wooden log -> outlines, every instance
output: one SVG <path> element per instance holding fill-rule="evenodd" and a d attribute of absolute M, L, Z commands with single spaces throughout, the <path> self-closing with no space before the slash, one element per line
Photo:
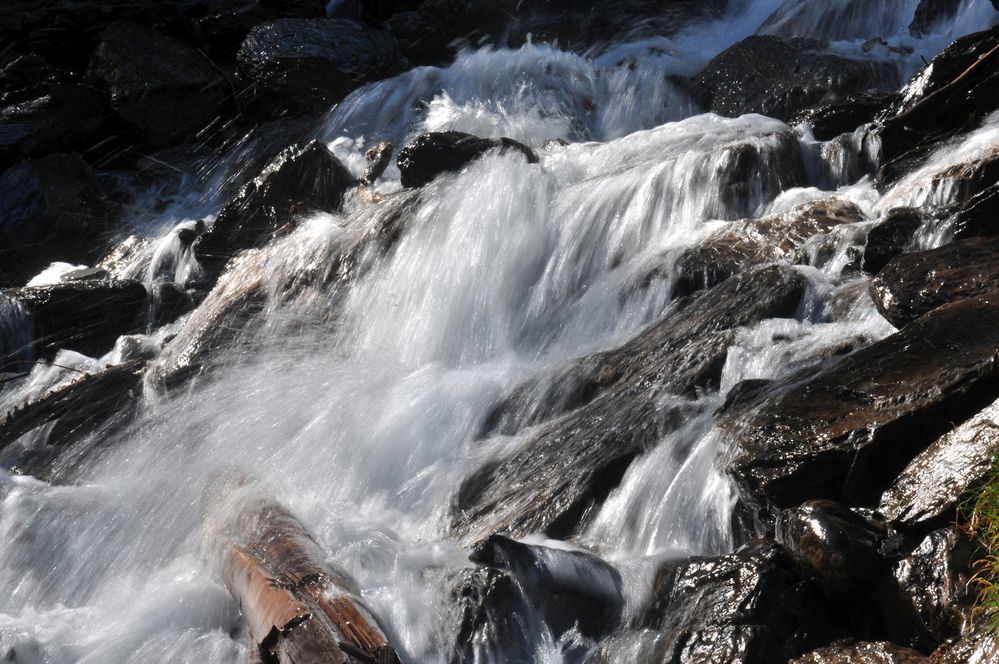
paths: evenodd
<path fill-rule="evenodd" d="M 366 664 L 402 664 L 400 659 L 372 614 L 364 605 L 356 588 L 349 578 L 326 565 L 320 547 L 297 519 L 282 506 L 265 494 L 259 484 L 250 478 L 230 475 L 210 482 L 202 497 L 202 520 L 207 546 L 218 566 L 222 579 L 243 613 L 249 631 L 248 660 L 251 664 L 343 664 L 362 662 Z"/>

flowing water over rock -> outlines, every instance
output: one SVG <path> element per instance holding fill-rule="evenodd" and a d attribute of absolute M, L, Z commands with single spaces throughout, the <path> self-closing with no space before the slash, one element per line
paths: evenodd
<path fill-rule="evenodd" d="M 907 32 L 918 2 L 732 0 L 721 18 L 701 18 L 671 35 L 605 45 L 583 55 L 540 43 L 466 50 L 448 67 L 419 67 L 360 88 L 330 110 L 319 127 L 276 149 L 318 138 L 356 179 L 364 174 L 364 150 L 385 139 L 400 147 L 425 132 L 453 130 L 525 143 L 539 158 L 532 164 L 517 150 L 492 151 L 416 190 L 403 190 L 395 161 L 375 185 L 349 190 L 339 211 L 300 211 L 234 260 L 215 284 L 197 260 L 198 218 L 219 213 L 250 153 L 266 165 L 264 141 L 232 148 L 158 216 L 137 210 L 129 227 L 160 236 L 151 242 L 132 240 L 105 267 L 117 289 L 176 282 L 192 290 L 196 310 L 167 325 L 150 310 L 116 342 L 86 349 L 92 357 L 64 351 L 20 380 L 0 366 L 0 414 L 13 413 L 96 376 L 111 381 L 112 417 L 89 419 L 80 437 L 45 420 L 17 439 L 4 458 L 44 459 L 44 479 L 0 469 L 0 650 L 21 662 L 238 662 L 247 658 L 241 615 L 204 554 L 198 509 L 202 491 L 215 473 L 235 469 L 255 476 L 309 529 L 335 569 L 348 571 L 405 662 L 476 661 L 631 661 L 648 647 L 646 610 L 659 566 L 693 556 L 728 554 L 746 538 L 737 492 L 719 462 L 734 453 L 729 431 L 717 425 L 771 381 L 793 381 L 827 361 L 895 333 L 866 293 L 871 277 L 860 269 L 866 232 L 900 206 L 944 211 L 979 182 L 955 166 L 988 160 L 999 147 L 999 119 L 939 147 L 923 165 L 882 192 L 875 187 L 877 145 L 864 128 L 827 142 L 772 117 L 701 114 L 697 93 L 683 83 L 725 48 L 752 34 L 822 38 L 825 53 L 861 58 L 892 70 L 900 83 L 956 36 L 991 26 L 999 17 L 986 0 L 966 0 L 918 39 Z M 586 630 L 555 628 L 521 583 L 512 590 L 469 571 L 468 548 L 494 534 L 530 543 L 569 589 L 594 571 L 564 550 L 586 548 L 610 563 L 616 615 Z M 18 302 L 0 294 L 0 357 L 30 348 L 32 331 Z M 912 233 L 910 250 L 938 248 L 953 231 L 932 218 Z M 461 602 L 480 595 L 501 604 L 470 614 Z M 517 615 L 513 640 L 495 622 L 506 608 Z M 465 630 L 481 618 L 496 628 Z"/>

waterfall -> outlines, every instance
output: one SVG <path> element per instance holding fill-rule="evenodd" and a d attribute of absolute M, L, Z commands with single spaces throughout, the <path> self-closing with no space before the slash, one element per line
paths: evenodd
<path fill-rule="evenodd" d="M 540 43 L 463 50 L 449 67 L 421 67 L 362 87 L 329 111 L 314 133 L 359 177 L 366 148 L 386 138 L 400 146 L 423 132 L 453 130 L 522 141 L 538 151 L 537 165 L 512 152 L 495 152 L 416 191 L 402 190 L 395 162 L 368 195 L 350 194 L 341 213 L 312 213 L 291 232 L 241 256 L 194 312 L 167 327 L 125 342 L 103 358 L 66 357 L 0 389 L 0 406 L 13 407 L 75 377 L 121 363 L 132 343 L 153 356 L 136 418 L 125 427 L 99 429 L 57 457 L 50 482 L 0 469 L 0 654 L 15 650 L 18 662 L 242 662 L 247 656 L 240 613 L 203 555 L 198 510 L 200 494 L 213 473 L 232 467 L 257 476 L 308 527 L 335 568 L 349 571 L 406 662 L 445 662 L 452 644 L 450 584 L 456 571 L 469 567 L 466 540 L 451 528 L 455 492 L 476 469 L 521 449 L 540 429 L 524 407 L 511 415 L 516 431 L 481 437 L 493 406 L 525 383 L 543 394 L 579 359 L 614 350 L 660 321 L 681 321 L 679 258 L 744 220 L 777 220 L 818 202 L 857 210 L 858 220 L 812 236 L 795 268 L 808 287 L 793 318 L 769 318 L 736 328 L 718 385 L 656 400 L 656 410 L 683 412 L 681 421 L 637 455 L 573 541 L 530 540 L 593 550 L 622 572 L 627 614 L 649 591 L 654 561 L 730 551 L 740 540 L 731 520 L 736 495 L 715 460 L 726 451 L 716 421 L 729 393 L 741 381 L 784 377 L 850 344 L 870 344 L 894 331 L 864 294 L 869 276 L 848 268 L 868 229 L 894 207 L 947 204 L 955 196 L 948 168 L 999 148 L 997 120 L 946 147 L 889 189 L 877 191 L 868 162 L 877 157 L 864 131 L 840 141 L 817 141 L 807 129 L 756 114 L 728 119 L 702 110 L 672 76 L 696 72 L 713 56 L 751 33 L 831 39 L 831 49 L 892 62 L 903 81 L 952 38 L 997 20 L 987 0 L 966 0 L 926 38 L 901 37 L 915 10 L 916 1 L 854 2 L 731 0 L 726 16 L 704 20 L 668 37 L 616 43 L 583 55 Z M 156 228 L 160 235 L 119 272 L 146 282 L 196 283 L 201 273 L 183 231 L 193 229 L 205 206 L 216 212 L 227 175 L 240 168 L 241 154 L 219 155 L 213 176 L 188 183 L 182 202 L 151 222 L 149 211 L 137 211 L 131 228 Z M 563 662 L 595 645 L 574 631 L 557 639 L 538 620 L 525 638 L 532 650 L 517 656 L 481 643 L 481 661 Z M 165 387 L 209 326 L 233 328 L 196 377 L 173 390 Z M 24 311 L 0 295 L 0 357 L 31 344 Z M 876 36 L 907 49 L 905 54 L 863 53 L 860 44 Z M 925 228 L 919 246 L 939 246 L 948 229 Z M 377 242 L 379 230 L 398 223 L 400 231 L 391 245 Z M 233 322 L 232 304 L 253 302 L 245 321 Z M 19 442 L 26 449 L 47 445 L 41 434 Z"/>

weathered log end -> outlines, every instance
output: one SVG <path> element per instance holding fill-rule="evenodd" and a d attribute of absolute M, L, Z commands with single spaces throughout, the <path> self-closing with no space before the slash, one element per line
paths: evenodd
<path fill-rule="evenodd" d="M 228 475 L 210 481 L 202 496 L 202 521 L 208 552 L 217 565 L 222 579 L 243 613 L 249 631 L 248 660 L 249 664 L 403 664 L 370 611 L 364 606 L 354 585 L 349 578 L 326 565 L 320 547 L 297 519 L 281 505 L 269 497 L 252 477 Z"/>

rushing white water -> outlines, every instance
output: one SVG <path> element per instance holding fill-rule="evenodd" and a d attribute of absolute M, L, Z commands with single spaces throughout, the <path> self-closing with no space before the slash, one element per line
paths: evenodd
<path fill-rule="evenodd" d="M 868 343 L 892 332 L 864 295 L 866 278 L 848 268 L 868 228 L 893 206 L 947 202 L 946 183 L 928 190 L 924 177 L 999 146 L 993 122 L 880 196 L 860 158 L 872 159 L 864 132 L 825 144 L 772 118 L 704 116 L 666 76 L 694 72 L 715 53 L 757 30 L 844 40 L 844 50 L 875 36 L 914 49 L 896 58 L 904 75 L 954 36 L 997 20 L 986 0 L 963 2 L 957 17 L 921 41 L 902 35 L 916 2 L 844 3 L 735 0 L 725 20 L 693 26 L 672 37 L 612 45 L 587 57 L 542 45 L 465 52 L 448 68 L 422 68 L 364 87 L 330 112 L 319 134 L 354 172 L 360 172 L 364 146 L 387 137 L 400 144 L 423 131 L 449 129 L 516 138 L 537 148 L 541 163 L 529 165 L 517 154 L 491 154 L 458 174 L 440 177 L 417 194 L 401 194 L 394 164 L 378 187 L 385 201 L 353 196 L 342 214 L 314 214 L 293 233 L 246 257 L 191 317 L 149 337 L 127 340 L 103 359 L 61 354 L 54 366 L 40 366 L 0 396 L 7 407 L 87 372 L 120 362 L 136 343 L 152 355 L 167 347 L 153 369 L 164 369 L 197 323 L 247 289 L 260 289 L 267 303 L 239 341 L 211 358 L 211 372 L 172 392 L 158 391 L 153 375 L 136 421 L 123 431 L 98 432 L 55 462 L 55 484 L 0 471 L 0 656 L 13 650 L 17 662 L 235 662 L 245 660 L 245 635 L 237 609 L 203 557 L 197 506 L 206 481 L 216 470 L 236 466 L 258 476 L 312 530 L 332 565 L 352 575 L 408 662 L 445 662 L 453 639 L 449 593 L 454 571 L 470 565 L 461 544 L 448 535 L 449 505 L 458 486 L 479 464 L 513 450 L 532 434 L 475 440 L 492 403 L 526 378 L 542 378 L 589 352 L 617 347 L 666 312 L 675 286 L 668 260 L 731 220 L 783 212 L 832 194 L 855 204 L 867 218 L 809 241 L 809 293 L 795 320 L 768 320 L 740 331 L 725 365 L 721 389 L 692 400 L 689 420 L 634 462 L 576 543 L 594 550 L 621 570 L 629 610 L 640 604 L 658 558 L 725 551 L 735 543 L 730 527 L 731 489 L 713 463 L 722 443 L 713 421 L 728 389 L 743 379 L 780 377 L 851 345 Z M 185 192 L 191 200 L 154 219 L 146 215 L 131 228 L 168 227 L 124 272 L 146 282 L 195 280 L 198 267 L 180 235 L 210 196 Z M 592 646 L 572 633 L 558 640 L 534 623 L 526 661 L 559 662 L 565 649 Z M 23 317 L 0 297 L 0 351 L 23 343 Z M 405 209 L 401 238 L 387 253 L 373 246 L 365 232 Z M 357 252 L 352 277 L 330 284 L 328 271 L 348 252 Z M 483 660 L 513 661 L 509 654 L 484 645 Z M 19 444 L 45 445 L 43 431 Z"/>

